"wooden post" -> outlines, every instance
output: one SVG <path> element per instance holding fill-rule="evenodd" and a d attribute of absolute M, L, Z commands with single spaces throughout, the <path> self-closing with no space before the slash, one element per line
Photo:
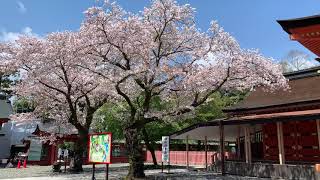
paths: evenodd
<path fill-rule="evenodd" d="M 224 127 L 222 122 L 221 120 L 219 124 L 220 138 L 220 147 L 221 163 L 221 173 L 224 177 L 225 173 L 225 161 L 224 163 L 225 159 L 224 146 Z"/>
<path fill-rule="evenodd" d="M 277 122 L 277 135 L 278 141 L 279 157 L 279 161 L 280 165 L 285 164 L 285 157 L 284 148 L 283 135 L 282 122 Z"/>
<path fill-rule="evenodd" d="M 163 174 L 164 167 L 163 160 L 161 163 L 161 171 Z"/>
<path fill-rule="evenodd" d="M 58 159 L 56 159 L 57 153 L 56 155 L 57 150 L 57 146 L 55 145 L 44 145 L 46 146 L 50 146 L 49 157 L 50 155 L 49 159 L 49 163 L 52 164 Z M 60 158 L 59 160 L 61 160 Z"/>
<path fill-rule="evenodd" d="M 250 130 L 249 125 L 247 125 L 244 127 L 245 137 L 245 151 L 246 163 L 251 163 L 252 158 L 250 157 L 252 156 L 251 151 L 251 145 L 250 134 Z"/>
<path fill-rule="evenodd" d="M 318 149 L 320 152 L 320 120 L 316 120 L 317 128 L 318 142 Z"/>
<path fill-rule="evenodd" d="M 240 146 L 241 148 L 240 143 L 241 143 L 240 140 L 241 129 L 240 125 L 236 126 L 238 127 L 237 130 L 238 128 L 237 141 L 237 157 L 239 161 L 241 157 Z"/>
<path fill-rule="evenodd" d="M 207 152 L 208 151 L 207 148 L 207 136 L 205 136 L 205 168 L 207 172 L 208 163 Z"/>
<path fill-rule="evenodd" d="M 189 141 L 189 137 L 187 134 L 186 141 L 186 161 L 187 169 L 189 169 L 189 144 L 188 139 Z"/>

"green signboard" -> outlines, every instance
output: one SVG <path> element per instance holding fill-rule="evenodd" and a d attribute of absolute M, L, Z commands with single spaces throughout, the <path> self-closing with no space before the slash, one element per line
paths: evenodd
<path fill-rule="evenodd" d="M 92 163 L 105 164 L 110 164 L 111 162 L 111 140 L 112 136 L 111 133 L 102 133 L 100 134 L 90 134 L 89 137 L 89 151 L 88 149 L 89 154 L 88 159 L 89 157 L 88 162 Z"/>
<path fill-rule="evenodd" d="M 40 161 L 41 159 L 42 144 L 40 140 L 33 140 L 33 138 L 30 142 L 30 145 L 28 159 L 30 161 Z"/>

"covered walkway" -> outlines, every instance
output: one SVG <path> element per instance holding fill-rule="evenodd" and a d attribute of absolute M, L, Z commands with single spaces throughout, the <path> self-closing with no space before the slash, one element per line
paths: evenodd
<path fill-rule="evenodd" d="M 209 140 L 218 141 L 220 145 L 219 151 L 220 161 L 219 166 L 223 175 L 226 171 L 225 164 L 225 146 L 220 146 L 226 142 L 234 142 L 236 145 L 236 157 L 226 161 L 243 162 L 250 164 L 253 162 L 263 162 L 276 163 L 283 165 L 286 163 L 283 131 L 283 123 L 295 121 L 310 121 L 308 122 L 315 121 L 316 123 L 318 137 L 317 139 L 320 146 L 320 109 L 314 109 L 316 110 L 311 110 L 287 112 L 266 114 L 254 115 L 214 120 L 209 122 L 199 123 L 189 127 L 170 135 L 170 139 L 182 139 L 187 141 L 192 140 L 203 140 L 205 143 Z M 256 152 L 262 150 L 254 146 L 260 143 L 262 147 L 263 134 L 262 131 L 265 126 L 272 125 L 270 124 L 275 124 L 275 129 L 277 140 L 275 143 L 278 156 L 274 161 L 265 161 L 262 156 L 256 153 L 264 153 L 262 152 Z M 189 155 L 188 148 L 186 148 L 186 164 L 188 167 Z M 205 165 L 206 168 L 212 164 L 206 160 Z M 208 152 L 205 149 L 205 158 Z M 316 148 L 320 149 L 320 147 Z"/>

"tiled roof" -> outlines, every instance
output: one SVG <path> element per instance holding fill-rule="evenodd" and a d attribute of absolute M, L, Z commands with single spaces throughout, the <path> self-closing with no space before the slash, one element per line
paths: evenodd
<path fill-rule="evenodd" d="M 320 103 L 320 80 L 319 67 L 310 69 L 313 71 L 307 71 L 295 73 L 290 73 L 285 76 L 289 79 L 290 90 L 284 91 L 285 90 L 280 90 L 272 92 L 263 90 L 263 88 L 258 88 L 254 91 L 249 94 L 244 100 L 233 106 L 225 109 L 225 112 L 230 112 L 240 110 L 247 110 L 261 108 L 276 106 L 283 106 L 294 103 L 301 103 L 319 100 Z"/>
<path fill-rule="evenodd" d="M 8 120 L 9 118 L 9 116 L 12 112 L 12 107 L 10 103 L 10 101 L 6 100 L 0 99 L 0 119 L 4 120 Z"/>

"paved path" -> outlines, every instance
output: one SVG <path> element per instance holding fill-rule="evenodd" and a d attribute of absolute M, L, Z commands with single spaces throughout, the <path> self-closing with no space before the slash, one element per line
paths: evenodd
<path fill-rule="evenodd" d="M 73 179 L 82 180 L 91 180 L 91 171 L 92 166 L 88 165 L 83 167 L 84 171 L 81 173 L 76 174 L 64 173 L 52 173 L 52 166 L 30 166 L 26 169 L 6 168 L 0 168 L 0 179 L 3 180 L 15 179 L 18 180 L 69 180 Z M 183 167 L 179 169 L 172 169 L 169 171 L 173 174 L 169 174 L 161 173 L 161 169 L 151 170 L 146 170 L 145 172 L 148 180 L 154 179 L 161 180 L 169 178 L 169 179 L 176 180 L 184 179 L 185 180 L 191 180 L 195 179 L 200 180 L 236 180 L 257 179 L 259 178 L 240 177 L 236 177 L 232 176 L 222 177 L 219 175 L 211 173 L 192 171 L 188 171 Z M 110 164 L 109 179 L 112 180 L 119 180 L 126 176 L 128 164 Z M 96 179 L 101 180 L 105 179 L 105 173 L 104 171 L 105 165 L 96 165 Z"/>
<path fill-rule="evenodd" d="M 45 177 L 46 180 L 51 179 L 70 179 L 78 177 L 79 177 L 80 180 L 83 176 L 83 179 L 88 179 L 88 177 L 91 177 L 92 165 L 87 165 L 83 166 L 84 171 L 81 173 L 76 174 L 66 173 L 56 173 L 52 172 L 52 166 L 29 166 L 26 168 L 19 168 L 21 169 L 13 168 L 0 168 L 0 179 L 9 179 L 18 178 L 25 179 L 32 178 L 32 179 Z M 121 174 L 125 175 L 127 170 L 128 164 L 111 164 L 110 167 L 110 177 L 112 177 L 113 173 L 115 177 Z M 98 177 L 101 173 L 101 176 L 105 176 L 103 175 L 104 173 L 105 165 L 96 165 L 96 173 Z"/>

